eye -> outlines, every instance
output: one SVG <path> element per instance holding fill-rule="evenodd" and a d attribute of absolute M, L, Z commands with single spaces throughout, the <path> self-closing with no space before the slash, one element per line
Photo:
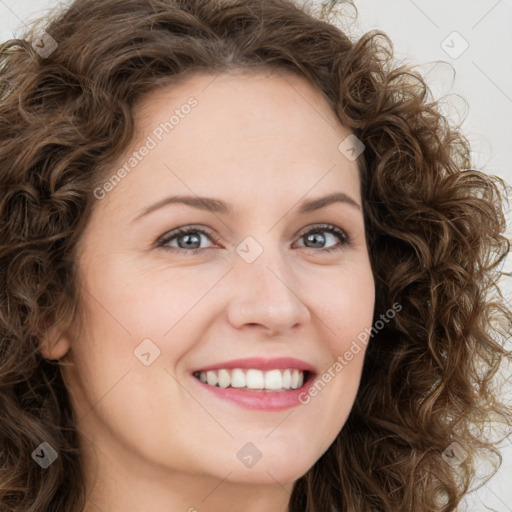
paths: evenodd
<path fill-rule="evenodd" d="M 329 224 L 322 224 L 310 229 L 300 236 L 301 240 L 303 237 L 309 243 L 313 244 L 314 247 L 306 246 L 308 249 L 317 248 L 321 245 L 326 244 L 327 238 L 323 233 L 329 233 L 332 238 L 333 234 L 339 240 L 339 244 L 331 246 L 327 248 L 319 247 L 324 252 L 329 252 L 343 249 L 347 246 L 351 245 L 352 241 L 351 239 L 344 231 L 337 227 Z"/>
<path fill-rule="evenodd" d="M 201 243 L 201 236 L 203 236 L 211 239 L 215 242 L 217 242 L 215 238 L 211 232 L 191 226 L 179 228 L 165 235 L 157 241 L 157 247 L 160 247 L 176 249 L 182 249 L 194 255 L 204 249 L 198 247 Z M 170 244 L 173 240 L 177 240 L 178 247 Z"/>
<path fill-rule="evenodd" d="M 209 239 L 216 243 L 219 243 L 211 231 L 192 226 L 186 226 L 172 231 L 161 237 L 156 243 L 156 247 L 188 252 L 191 254 L 196 254 L 207 248 L 200 248 L 202 237 Z M 337 227 L 329 224 L 325 224 L 312 227 L 300 236 L 300 239 L 305 238 L 308 243 L 313 244 L 313 247 L 304 245 L 301 246 L 311 249 L 320 249 L 324 252 L 329 252 L 337 250 L 341 250 L 352 243 L 351 239 L 344 231 Z M 320 247 L 329 240 L 323 233 L 328 233 L 339 240 L 338 244 L 326 248 Z"/>

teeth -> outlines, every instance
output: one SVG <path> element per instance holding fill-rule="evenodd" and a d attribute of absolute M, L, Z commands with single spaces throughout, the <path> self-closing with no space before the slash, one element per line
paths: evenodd
<path fill-rule="evenodd" d="M 265 374 L 265 389 L 282 389 L 282 373 L 278 370 L 271 370 Z"/>
<path fill-rule="evenodd" d="M 217 385 L 218 381 L 217 375 L 216 372 L 211 371 L 207 371 L 206 373 L 207 381 L 208 385 L 214 386 Z M 201 372 L 200 377 L 201 379 L 201 375 L 204 375 L 204 372 Z"/>
<path fill-rule="evenodd" d="M 291 377 L 291 386 L 294 390 L 295 389 L 299 388 L 302 384 L 302 379 L 303 375 L 302 372 L 299 376 L 299 373 L 295 371 L 293 371 Z"/>
<path fill-rule="evenodd" d="M 245 373 L 241 370 L 240 369 L 236 369 L 232 371 L 231 382 L 231 386 L 235 388 L 242 388 L 246 387 L 246 377 Z"/>
<path fill-rule="evenodd" d="M 291 388 L 291 371 L 288 369 L 287 369 L 283 372 L 282 379 L 282 384 L 284 388 Z"/>
<path fill-rule="evenodd" d="M 218 383 L 219 387 L 223 388 L 227 388 L 230 384 L 231 383 L 231 379 L 229 374 L 227 370 L 223 369 L 220 369 L 218 373 Z"/>
<path fill-rule="evenodd" d="M 230 371 L 226 369 L 222 369 L 204 372 L 198 372 L 195 376 L 199 378 L 202 382 L 212 386 L 216 386 L 224 389 L 228 387 L 261 390 L 265 389 L 270 390 L 286 390 L 299 388 L 303 385 L 304 379 L 304 372 L 297 369 L 274 369 L 265 372 L 257 369 L 241 369 L 237 368 Z"/>
<path fill-rule="evenodd" d="M 264 380 L 264 376 L 262 371 L 253 369 L 248 369 L 246 375 L 247 387 L 250 389 L 264 389 L 265 385 Z"/>

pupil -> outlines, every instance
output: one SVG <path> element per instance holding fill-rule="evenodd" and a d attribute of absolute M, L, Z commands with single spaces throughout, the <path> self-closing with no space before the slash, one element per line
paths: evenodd
<path fill-rule="evenodd" d="M 185 248 L 190 248 L 195 242 L 198 246 L 200 243 L 200 237 L 196 235 L 195 235 L 186 234 L 181 237 L 186 241 L 184 242 Z M 179 242 L 179 246 L 183 248 L 180 243 Z"/>
<path fill-rule="evenodd" d="M 316 243 L 315 247 L 321 247 L 324 242 L 325 244 L 325 236 L 320 233 L 312 233 L 307 237 L 309 241 L 312 241 L 314 245 Z"/>

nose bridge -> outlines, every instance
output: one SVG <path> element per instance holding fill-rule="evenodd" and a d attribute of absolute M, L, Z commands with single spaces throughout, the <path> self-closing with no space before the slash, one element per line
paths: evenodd
<path fill-rule="evenodd" d="M 259 236 L 261 243 L 254 237 L 248 236 L 239 244 L 233 270 L 231 294 L 229 308 L 229 319 L 233 325 L 240 327 L 244 324 L 259 324 L 275 332 L 282 331 L 304 322 L 308 319 L 308 310 L 300 296 L 296 280 L 282 248 L 271 232 Z"/>

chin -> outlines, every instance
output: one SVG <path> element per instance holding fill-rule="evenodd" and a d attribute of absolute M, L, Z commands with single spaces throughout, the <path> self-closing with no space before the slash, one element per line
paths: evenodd
<path fill-rule="evenodd" d="M 297 446 L 292 453 L 269 453 L 265 451 L 259 460 L 252 465 L 245 465 L 236 458 L 234 462 L 227 461 L 220 470 L 219 465 L 215 465 L 215 472 L 218 477 L 220 472 L 223 479 L 230 471 L 231 473 L 227 480 L 238 483 L 246 483 L 262 485 L 274 484 L 278 483 L 282 485 L 294 482 L 300 478 L 314 465 L 317 460 L 316 456 L 306 457 Z"/>

